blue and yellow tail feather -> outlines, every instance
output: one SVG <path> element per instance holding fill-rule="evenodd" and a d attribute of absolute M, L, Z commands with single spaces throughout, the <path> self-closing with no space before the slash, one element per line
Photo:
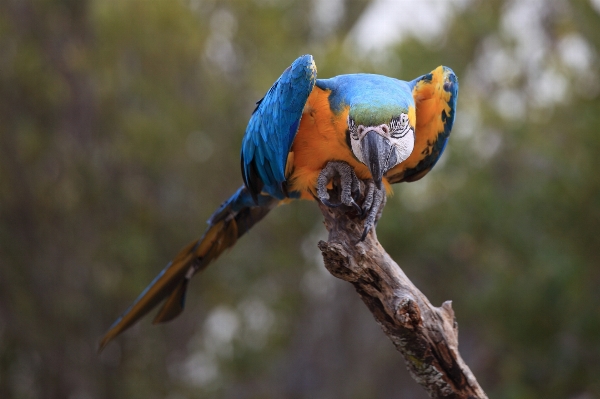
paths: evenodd
<path fill-rule="evenodd" d="M 153 322 L 155 324 L 170 321 L 179 315 L 183 310 L 185 303 L 185 296 L 190 278 L 196 273 L 204 269 L 223 252 L 234 245 L 240 237 L 274 208 L 281 201 L 266 195 L 259 195 L 257 199 L 258 205 L 256 205 L 250 193 L 245 187 L 241 187 L 234 195 L 222 204 L 208 220 L 209 226 L 201 239 L 192 242 L 182 249 L 139 296 L 134 302 L 115 322 L 104 335 L 99 344 L 99 352 L 115 337 L 130 327 L 154 308 L 161 302 L 165 301 Z"/>

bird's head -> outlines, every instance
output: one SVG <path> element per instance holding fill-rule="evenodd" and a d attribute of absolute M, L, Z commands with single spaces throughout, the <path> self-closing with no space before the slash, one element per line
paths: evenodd
<path fill-rule="evenodd" d="M 381 189 L 382 178 L 386 172 L 409 157 L 413 150 L 415 138 L 414 115 L 414 107 L 407 107 L 402 110 L 396 108 L 390 112 L 383 112 L 373 113 L 372 103 L 366 113 L 361 107 L 351 108 L 348 118 L 348 126 L 350 146 L 355 157 L 369 168 L 373 179 L 378 188 Z"/>

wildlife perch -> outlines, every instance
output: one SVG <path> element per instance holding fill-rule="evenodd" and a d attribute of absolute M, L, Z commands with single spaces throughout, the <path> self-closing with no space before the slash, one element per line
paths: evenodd
<path fill-rule="evenodd" d="M 243 185 L 215 211 L 208 221 L 208 228 L 202 237 L 182 249 L 109 329 L 99 343 L 101 349 L 164 300 L 162 307 L 154 319 L 154 323 L 170 321 L 182 312 L 188 283 L 192 276 L 205 268 L 275 207 L 295 199 L 317 200 L 322 208 L 337 212 L 342 211 L 359 222 L 361 231 L 353 244 L 371 242 L 374 236 L 374 226 L 393 183 L 412 182 L 420 179 L 432 169 L 444 151 L 454 122 L 458 88 L 457 78 L 450 68 L 442 66 L 411 81 L 404 81 L 375 74 L 348 74 L 326 79 L 317 79 L 317 71 L 311 54 L 295 59 L 257 104 L 248 124 L 242 143 L 241 158 Z"/>

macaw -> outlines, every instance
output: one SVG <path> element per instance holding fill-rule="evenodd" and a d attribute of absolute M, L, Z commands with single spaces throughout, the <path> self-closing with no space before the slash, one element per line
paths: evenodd
<path fill-rule="evenodd" d="M 329 206 L 348 205 L 365 218 L 363 240 L 373 226 L 377 212 L 392 183 L 418 181 L 431 170 L 444 151 L 454 122 L 458 88 L 457 78 L 450 68 L 442 66 L 409 82 L 374 74 L 349 74 L 326 79 L 316 79 L 316 67 L 311 55 L 304 55 L 293 62 L 256 105 L 242 141 L 241 158 L 243 185 L 215 211 L 208 221 L 208 227 L 204 235 L 181 250 L 109 329 L 100 341 L 99 350 L 164 300 L 163 305 L 154 320 L 155 324 L 172 320 L 182 312 L 188 283 L 192 276 L 205 268 L 275 207 L 292 199 L 317 199 Z M 329 198 L 328 185 L 336 175 L 340 182 L 341 190 L 339 203 Z M 365 193 L 362 205 L 357 204 L 361 180 Z"/>

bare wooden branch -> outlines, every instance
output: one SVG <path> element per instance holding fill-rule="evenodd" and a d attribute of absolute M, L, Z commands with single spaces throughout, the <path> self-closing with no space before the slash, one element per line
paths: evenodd
<path fill-rule="evenodd" d="M 384 331 L 404 357 L 409 371 L 413 378 L 424 387 L 432 398 L 488 398 L 463 360 L 458 351 L 458 328 L 450 301 L 444 302 L 441 307 L 434 307 L 429 301 L 412 283 L 379 243 L 374 228 L 370 232 L 364 242 L 359 242 L 362 232 L 362 221 L 347 207 L 330 208 L 317 201 L 325 218 L 325 225 L 329 233 L 328 242 L 320 241 L 318 245 L 322 252 L 326 267 L 332 275 L 353 284 L 358 293 Z"/>

